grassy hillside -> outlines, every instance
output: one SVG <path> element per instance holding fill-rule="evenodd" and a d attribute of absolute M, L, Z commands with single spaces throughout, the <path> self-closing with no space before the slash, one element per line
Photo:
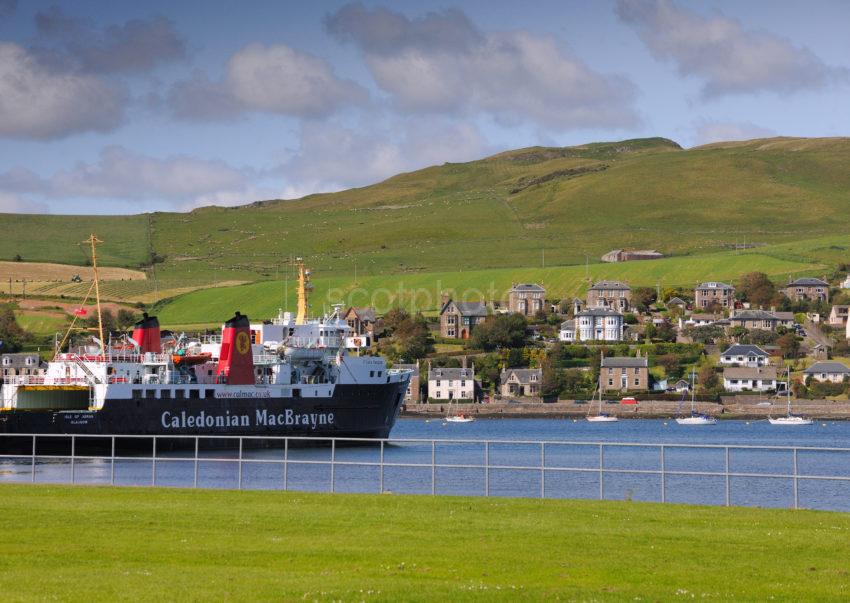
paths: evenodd
<path fill-rule="evenodd" d="M 46 216 L 4 216 L 4 236 L 0 238 L 0 258 L 10 259 L 16 252 L 31 260 L 70 261 L 83 258 L 73 247 L 93 229 L 108 243 L 101 248 L 106 262 L 130 266 L 143 262 L 150 247 L 167 259 L 156 268 L 162 284 L 178 286 L 225 280 L 258 280 L 271 278 L 290 257 L 301 254 L 320 274 L 351 274 L 356 264 L 360 276 L 513 267 L 539 265 L 545 249 L 546 265 L 581 264 L 617 247 L 653 247 L 669 254 L 699 254 L 721 250 L 737 243 L 780 244 L 847 233 L 850 221 L 850 139 L 774 139 L 712 145 L 686 150 L 666 139 L 648 139 L 560 148 L 533 147 L 463 164 L 445 164 L 394 177 L 372 186 L 295 200 L 259 203 L 237 208 L 204 208 L 187 214 L 159 213 L 148 216 L 105 218 Z"/>
<path fill-rule="evenodd" d="M 185 600 L 380 601 L 648 600 L 841 601 L 847 599 L 850 516 L 839 513 L 586 501 L 228 491 L 2 485 L 0 589 L 8 600 L 63 599 L 90 601 L 125 599 L 142 601 Z"/>
<path fill-rule="evenodd" d="M 818 269 L 826 267 L 804 256 L 795 261 L 752 251 L 745 253 L 726 252 L 689 257 L 679 257 L 653 261 L 540 268 L 511 268 L 360 277 L 355 284 L 353 276 L 323 277 L 320 273 L 313 281 L 315 288 L 311 300 L 313 314 L 320 314 L 334 303 L 363 306 L 373 305 L 382 312 L 395 305 L 402 305 L 410 309 L 429 310 L 436 308 L 442 291 L 450 291 L 460 299 L 505 299 L 512 284 L 518 282 L 536 282 L 545 285 L 548 299 L 567 299 L 585 292 L 588 285 L 587 275 L 591 280 L 608 279 L 626 280 L 634 285 L 657 286 L 691 286 L 700 280 L 732 280 L 749 271 L 761 270 L 781 281 L 789 275 L 818 273 Z M 279 307 L 295 308 L 294 281 L 276 280 L 231 287 L 201 289 L 168 301 L 156 309 L 163 324 L 216 323 L 229 318 L 236 309 L 256 319 L 275 316 Z"/>

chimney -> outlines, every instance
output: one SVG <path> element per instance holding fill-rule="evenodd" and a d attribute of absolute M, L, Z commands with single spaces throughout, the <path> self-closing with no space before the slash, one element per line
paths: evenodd
<path fill-rule="evenodd" d="M 218 377 L 224 377 L 227 384 L 236 385 L 246 385 L 255 383 L 252 346 L 250 336 L 250 324 L 247 316 L 242 315 L 237 311 L 233 317 L 224 324 L 222 334 L 222 342 L 219 355 L 219 362 L 216 373 Z"/>
<path fill-rule="evenodd" d="M 150 316 L 145 312 L 142 319 L 134 325 L 134 329 L 132 337 L 139 346 L 139 352 L 143 354 L 147 352 L 161 353 L 161 341 L 160 326 L 156 316 Z"/>
<path fill-rule="evenodd" d="M 467 357 L 468 356 L 464 355 L 461 360 L 463 370 L 467 368 Z"/>
<path fill-rule="evenodd" d="M 441 309 L 447 304 L 449 300 L 449 296 L 446 292 L 442 292 L 441 295 Z"/>

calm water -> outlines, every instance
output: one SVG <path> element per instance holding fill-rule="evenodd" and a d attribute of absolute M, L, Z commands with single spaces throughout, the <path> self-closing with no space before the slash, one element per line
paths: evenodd
<path fill-rule="evenodd" d="M 393 438 L 439 440 L 434 446 L 429 442 L 395 442 L 383 448 L 384 471 L 380 471 L 381 447 L 338 447 L 334 452 L 335 467 L 330 464 L 332 452 L 329 448 L 290 449 L 286 466 L 283 449 L 244 450 L 240 477 L 237 449 L 203 450 L 197 466 L 189 453 L 171 452 L 158 454 L 155 466 L 150 459 L 119 460 L 112 464 L 109 459 L 76 460 L 73 467 L 64 459 L 39 457 L 35 466 L 35 481 L 95 484 L 150 485 L 189 487 L 228 488 L 242 488 L 329 491 L 348 492 L 377 492 L 381 490 L 404 493 L 478 495 L 565 498 L 600 498 L 599 446 L 581 442 L 605 442 L 602 493 L 605 499 L 661 501 L 662 491 L 661 475 L 639 471 L 659 471 L 662 465 L 659 444 L 692 444 L 850 448 L 850 422 L 820 422 L 810 426 L 787 427 L 771 426 L 765 421 L 723 421 L 714 426 L 680 426 L 669 420 L 626 420 L 608 424 L 593 424 L 582 420 L 520 419 L 479 420 L 468 424 L 446 424 L 439 420 L 400 419 L 392 434 Z M 769 476 L 793 473 L 793 454 L 786 450 L 752 450 L 731 448 L 728 459 L 730 472 L 757 475 L 729 477 L 729 500 L 732 505 L 790 507 L 794 504 L 793 481 Z M 798 474 L 810 477 L 797 480 L 800 507 L 850 511 L 850 482 L 810 479 L 816 476 L 850 477 L 850 452 L 798 451 Z M 666 501 L 724 505 L 727 485 L 726 476 L 689 476 L 668 474 L 663 485 Z M 672 448 L 665 448 L 664 467 L 667 472 L 723 472 L 727 462 L 725 449 Z M 31 482 L 33 466 L 30 459 L 0 459 L 0 482 Z M 546 441 L 545 450 L 537 443 L 512 443 L 508 440 Z M 431 467 L 432 455 L 438 465 L 468 465 L 464 467 Z M 618 447 L 617 442 L 640 443 L 639 447 Z M 539 470 L 544 455 L 546 471 Z M 446 442 L 455 438 L 472 442 Z"/>

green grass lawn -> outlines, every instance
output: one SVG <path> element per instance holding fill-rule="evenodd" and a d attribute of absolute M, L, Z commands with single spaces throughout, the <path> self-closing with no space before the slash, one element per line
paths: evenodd
<path fill-rule="evenodd" d="M 847 600 L 850 595 L 850 515 L 822 512 L 701 507 L 637 503 L 379 495 L 332 495 L 297 493 L 5 485 L 0 487 L 3 509 L 0 519 L 0 588 L 4 601 L 31 600 L 323 600 L 630 600 Z"/>

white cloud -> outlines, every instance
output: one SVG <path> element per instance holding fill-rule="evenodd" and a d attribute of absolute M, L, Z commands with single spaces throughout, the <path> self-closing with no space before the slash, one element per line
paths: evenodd
<path fill-rule="evenodd" d="M 746 140 L 776 136 L 776 132 L 772 130 L 747 122 L 743 123 L 735 122 L 704 121 L 696 126 L 695 131 L 695 145 L 709 144 L 719 142 Z"/>
<path fill-rule="evenodd" d="M 366 90 L 353 81 L 339 78 L 327 61 L 309 54 L 300 52 L 282 44 L 267 46 L 260 44 L 251 44 L 233 55 L 228 62 L 225 77 L 220 81 L 213 81 L 201 73 L 195 73 L 192 78 L 177 83 L 170 92 L 169 101 L 174 113 L 181 118 L 200 120 L 233 118 L 243 112 L 256 111 L 304 117 L 324 117 L 345 106 L 361 104 L 369 97 Z"/>
<path fill-rule="evenodd" d="M 12 199 L 23 193 L 36 197 L 52 205 L 66 200 L 80 200 L 78 213 L 90 211 L 94 200 L 114 201 L 133 204 L 144 202 L 165 203 L 177 209 L 185 209 L 213 203 L 231 205 L 250 203 L 258 199 L 274 197 L 275 191 L 258 187 L 255 182 L 264 176 L 248 169 L 239 169 L 219 160 L 207 160 L 184 156 L 174 156 L 161 159 L 138 154 L 121 147 L 108 147 L 102 151 L 96 162 L 80 162 L 69 169 L 59 171 L 48 177 L 41 177 L 24 168 L 15 168 L 0 175 L 0 193 Z"/>
<path fill-rule="evenodd" d="M 81 131 L 107 131 L 113 129 L 122 121 L 127 96 L 123 88 L 93 76 L 79 73 L 55 71 L 47 68 L 25 49 L 13 43 L 0 43 L 0 136 L 16 138 L 46 139 L 63 137 Z"/>
<path fill-rule="evenodd" d="M 807 48 L 795 46 L 790 40 L 769 32 L 758 30 L 745 30 L 740 21 L 723 16 L 704 17 L 680 7 L 670 0 L 619 0 L 617 11 L 621 19 L 635 28 L 642 40 L 656 58 L 673 61 L 681 75 L 698 77 L 704 82 L 702 92 L 705 97 L 766 91 L 783 93 L 823 86 L 837 78 L 846 78 L 848 70 L 828 66 Z"/>
<path fill-rule="evenodd" d="M 492 150 L 475 127 L 467 123 L 459 123 L 437 118 L 429 118 L 413 121 L 394 120 L 383 125 L 374 124 L 353 128 L 331 123 L 308 122 L 302 125 L 300 147 L 296 154 L 283 164 L 282 171 L 288 184 L 284 192 L 286 199 L 318 192 L 327 192 L 374 183 L 399 173 L 447 162 L 467 161 L 478 158 Z"/>
<path fill-rule="evenodd" d="M 47 213 L 47 205 L 41 202 L 28 199 L 16 194 L 0 191 L 0 213 Z"/>
<path fill-rule="evenodd" d="M 632 103 L 636 89 L 626 78 L 596 73 L 552 37 L 521 31 L 491 33 L 478 31 L 461 11 L 430 13 L 421 18 L 411 19 L 383 8 L 367 9 L 358 3 L 344 7 L 326 19 L 327 30 L 341 40 L 353 42 L 364 53 L 369 69 L 378 85 L 390 95 L 400 109 L 408 112 L 455 113 L 487 113 L 509 122 L 530 122 L 559 129 L 591 127 L 630 127 L 638 122 Z"/>

